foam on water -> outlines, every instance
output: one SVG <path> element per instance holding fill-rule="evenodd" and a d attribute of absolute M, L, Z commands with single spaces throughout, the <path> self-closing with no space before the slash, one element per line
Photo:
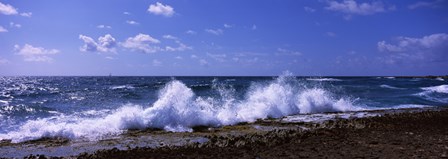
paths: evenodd
<path fill-rule="evenodd" d="M 284 122 L 304 122 L 321 123 L 325 121 L 337 119 L 344 119 L 359 118 L 363 118 L 377 116 L 382 115 L 379 113 L 363 111 L 358 111 L 356 112 L 349 112 L 327 113 L 322 113 L 306 114 L 302 114 L 287 116 L 280 121 Z M 403 105 L 399 105 L 387 108 L 375 108 L 375 110 L 383 110 L 398 109 L 419 108 L 426 108 L 431 106 L 422 105 L 410 104 L 405 104 Z"/>
<path fill-rule="evenodd" d="M 444 93 L 448 93 L 448 85 L 438 85 L 440 86 L 425 87 L 422 88 L 422 89 L 427 91 L 429 92 Z"/>
<path fill-rule="evenodd" d="M 414 95 L 422 97 L 427 100 L 432 101 L 443 103 L 447 103 L 448 101 L 447 95 L 448 93 L 448 85 L 441 85 L 437 86 L 427 87 L 422 87 L 423 92 L 422 92 L 415 94 Z"/>
<path fill-rule="evenodd" d="M 379 86 L 383 88 L 394 89 L 402 89 L 404 88 L 400 88 L 388 85 L 384 84 Z"/>
<path fill-rule="evenodd" d="M 165 85 L 159 92 L 158 99 L 149 106 L 127 104 L 116 110 L 87 111 L 82 113 L 66 115 L 62 114 L 55 114 L 51 117 L 29 120 L 16 128 L 0 135 L 0 140 L 8 139 L 14 142 L 19 142 L 47 137 L 61 137 L 73 139 L 99 140 L 105 137 L 116 135 L 130 129 L 140 129 L 155 128 L 178 132 L 191 132 L 194 126 L 209 126 L 213 127 L 236 124 L 240 122 L 252 122 L 256 120 L 270 117 L 277 118 L 289 115 L 309 113 L 357 111 L 366 109 L 354 104 L 353 99 L 336 97 L 333 93 L 323 88 L 305 86 L 288 72 L 283 75 L 268 83 L 253 83 L 243 99 L 236 98 L 234 89 L 230 86 L 221 85 L 214 81 L 212 87 L 219 95 L 215 97 L 206 97 L 198 96 L 185 84 L 177 80 L 173 80 Z"/>
<path fill-rule="evenodd" d="M 439 77 L 434 80 L 442 81 L 445 81 L 443 78 Z"/>
<path fill-rule="evenodd" d="M 320 81 L 318 82 L 327 81 L 341 81 L 343 80 L 332 78 L 308 78 L 305 80 L 314 81 Z"/>
<path fill-rule="evenodd" d="M 132 89 L 136 88 L 131 85 L 120 85 L 118 86 L 113 86 L 109 88 L 113 90 L 122 89 Z"/>

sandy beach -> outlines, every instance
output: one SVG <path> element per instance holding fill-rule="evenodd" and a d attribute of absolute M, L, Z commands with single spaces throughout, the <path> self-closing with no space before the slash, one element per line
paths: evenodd
<path fill-rule="evenodd" d="M 72 156 L 52 156 L 35 154 L 26 156 L 26 158 L 53 158 L 57 157 L 66 158 L 444 158 L 448 157 L 448 109 L 436 109 L 420 110 L 416 109 L 387 111 L 379 111 L 380 116 L 352 119 L 334 119 L 320 123 L 284 122 L 280 119 L 261 120 L 254 123 L 243 123 L 238 125 L 219 128 L 208 128 L 202 127 L 196 128 L 194 133 L 169 133 L 158 130 L 132 131 L 125 134 L 129 140 L 133 136 L 158 135 L 177 138 L 200 136 L 209 139 L 205 142 L 187 142 L 179 146 L 166 144 L 155 147 L 136 147 L 125 149 L 114 148 L 87 152 Z M 50 149 L 59 145 L 71 145 L 70 141 L 59 139 L 46 139 L 24 143 L 18 143 L 24 145 L 29 144 L 44 145 Z M 3 142 L 1 147 L 17 145 Z M 260 127 L 266 128 L 261 131 Z"/>

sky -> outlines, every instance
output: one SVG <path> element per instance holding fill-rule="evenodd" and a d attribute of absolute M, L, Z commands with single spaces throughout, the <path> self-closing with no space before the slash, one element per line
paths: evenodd
<path fill-rule="evenodd" d="M 62 0 L 0 0 L 0 75 L 5 76 L 29 75 L 60 76 L 102 76 L 110 74 L 124 76 L 265 76 L 278 75 L 287 70 L 297 76 L 380 76 L 403 75 L 448 75 L 448 0 L 408 0 L 404 1 L 366 0 L 192 0 Z"/>

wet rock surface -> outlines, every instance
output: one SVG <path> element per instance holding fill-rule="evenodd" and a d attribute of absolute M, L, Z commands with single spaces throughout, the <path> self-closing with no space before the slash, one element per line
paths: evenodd
<path fill-rule="evenodd" d="M 251 124 L 243 124 L 218 128 L 196 128 L 197 132 L 177 135 L 200 136 L 207 138 L 208 142 L 191 142 L 182 146 L 174 146 L 166 145 L 159 147 L 136 147 L 123 150 L 118 148 L 99 150 L 93 153 L 82 153 L 72 158 L 448 158 L 448 109 L 439 109 L 437 110 L 413 111 L 406 111 L 365 118 L 331 120 L 320 123 L 283 123 L 276 120 L 259 121 Z M 25 158 L 48 158 L 48 156 L 30 155 Z M 149 132 L 141 131 L 127 134 L 136 136 Z M 155 132 L 163 134 L 173 135 L 173 133 Z"/>

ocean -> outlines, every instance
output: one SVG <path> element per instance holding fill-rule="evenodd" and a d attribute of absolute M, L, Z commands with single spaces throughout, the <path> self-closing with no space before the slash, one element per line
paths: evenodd
<path fill-rule="evenodd" d="M 45 138 L 61 137 L 73 140 L 95 141 L 112 137 L 133 129 L 161 129 L 174 132 L 191 132 L 195 126 L 217 127 L 237 124 L 243 122 L 253 122 L 258 119 L 277 118 L 299 114 L 307 114 L 311 116 L 316 113 L 335 112 L 351 112 L 371 110 L 435 107 L 443 107 L 448 105 L 448 79 L 435 78 L 365 77 L 297 77 L 285 72 L 283 75 L 275 77 L 113 77 L 104 76 L 87 77 L 0 77 L 0 140 L 9 140 L 14 143 Z"/>

